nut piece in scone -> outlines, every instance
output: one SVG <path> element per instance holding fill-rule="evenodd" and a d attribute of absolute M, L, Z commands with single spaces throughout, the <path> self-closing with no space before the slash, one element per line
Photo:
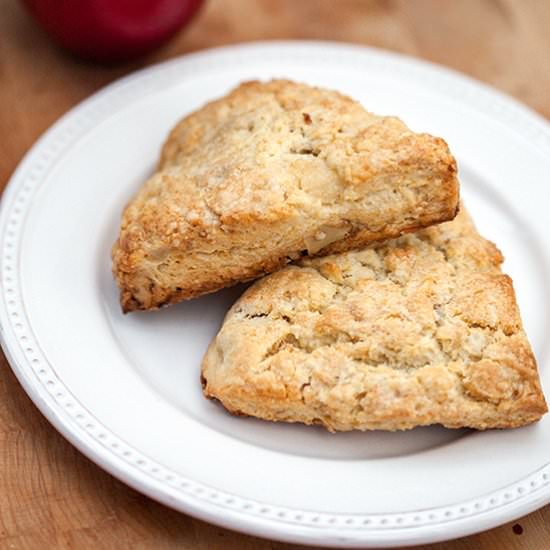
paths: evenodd
<path fill-rule="evenodd" d="M 443 139 L 410 131 L 398 118 L 373 115 L 356 102 L 339 93 L 281 80 L 265 83 L 251 82 L 241 85 L 224 98 L 210 103 L 182 120 L 170 134 L 164 146 L 157 172 L 146 182 L 124 211 L 119 238 L 113 247 L 113 272 L 121 290 L 121 304 L 125 311 L 154 308 L 205 294 L 276 270 L 305 255 L 321 255 L 348 250 L 453 218 L 457 211 L 458 189 L 455 161 Z"/>
<path fill-rule="evenodd" d="M 205 396 L 218 399 L 229 411 L 271 420 L 323 425 L 331 431 L 364 430 L 401 430 L 438 423 L 451 428 L 469 427 L 477 429 L 518 427 L 538 420 L 547 410 L 533 353 L 522 326 L 511 279 L 500 271 L 502 256 L 496 247 L 478 234 L 463 209 L 455 220 L 357 251 L 303 261 L 301 266 L 290 266 L 257 282 L 233 305 L 203 361 L 202 372 Z"/>

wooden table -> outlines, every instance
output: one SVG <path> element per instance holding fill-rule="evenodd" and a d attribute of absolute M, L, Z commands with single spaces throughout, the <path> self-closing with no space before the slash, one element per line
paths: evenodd
<path fill-rule="evenodd" d="M 105 84 L 144 65 L 206 47 L 259 39 L 303 38 L 348 41 L 391 49 L 447 65 L 491 84 L 520 99 L 545 116 L 550 118 L 550 2 L 546 0 L 471 0 L 456 2 L 437 0 L 404 1 L 361 0 L 210 0 L 193 25 L 162 49 L 140 62 L 108 68 L 83 63 L 62 53 L 34 26 L 15 0 L 0 0 L 0 183 L 3 187 L 27 149 L 59 116 Z M 215 527 L 171 510 L 143 496 L 109 476 L 73 448 L 43 418 L 20 387 L 2 356 L 0 376 L 0 549 L 108 548 L 296 550 L 301 547 L 258 539 Z M 453 550 L 503 549 L 508 548 L 539 550 L 550 548 L 550 505 L 520 520 L 485 533 L 425 548 Z"/>

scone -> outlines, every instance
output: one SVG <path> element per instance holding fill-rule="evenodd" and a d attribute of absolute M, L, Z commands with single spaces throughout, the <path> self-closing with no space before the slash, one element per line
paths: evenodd
<path fill-rule="evenodd" d="M 163 148 L 158 171 L 146 182 L 124 211 L 119 238 L 113 249 L 113 271 L 121 290 L 121 301 L 124 311 L 154 308 L 211 292 L 276 270 L 304 255 L 321 255 L 343 251 L 453 218 L 457 210 L 458 190 L 455 161 L 443 139 L 411 132 L 398 118 L 375 116 L 342 94 L 287 81 L 273 81 L 268 83 L 250 82 L 242 85 L 225 97 L 206 106 L 182 120 L 171 133 Z"/>
<path fill-rule="evenodd" d="M 217 337 L 213 340 L 203 361 L 202 373 L 205 396 L 218 399 L 229 411 L 270 420 L 323 425 L 330 430 L 402 430 L 438 423 L 451 428 L 468 427 L 477 429 L 518 427 L 538 420 L 547 410 L 533 354 L 523 329 L 510 277 L 501 273 L 500 265 L 503 259 L 497 248 L 478 234 L 464 210 L 452 221 L 357 251 L 303 261 L 301 266 L 290 266 L 253 284 L 231 308 Z"/>

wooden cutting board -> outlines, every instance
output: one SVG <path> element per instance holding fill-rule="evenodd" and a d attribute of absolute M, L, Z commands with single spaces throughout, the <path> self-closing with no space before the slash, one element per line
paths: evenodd
<path fill-rule="evenodd" d="M 508 92 L 545 116 L 550 118 L 550 0 L 463 0 L 454 2 L 439 0 L 371 0 L 210 0 L 193 25 L 161 50 L 139 62 L 107 69 L 75 60 L 57 49 L 24 13 L 17 0 L 0 0 L 0 183 L 3 188 L 20 159 L 39 135 L 66 111 L 107 83 L 142 66 L 198 49 L 250 40 L 295 38 L 337 40 L 372 45 L 428 59 L 459 70 Z M 296 550 L 302 547 L 254 538 L 209 525 L 166 508 L 118 482 L 81 455 L 52 428 L 30 402 L 1 355 L 0 374 L 0 549 L 103 548 L 135 548 L 213 550 Z M 494 550 L 509 549 L 541 550 L 550 548 L 550 505 L 524 518 L 487 532 L 448 543 L 422 547 L 443 550 Z"/>

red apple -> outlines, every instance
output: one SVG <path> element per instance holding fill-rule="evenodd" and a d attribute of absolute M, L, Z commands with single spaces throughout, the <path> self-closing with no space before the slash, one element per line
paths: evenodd
<path fill-rule="evenodd" d="M 164 43 L 191 19 L 204 0 L 23 0 L 34 17 L 49 34 L 61 45 L 76 54 L 84 58 L 104 62 L 110 62 L 127 60 L 147 53 Z"/>

